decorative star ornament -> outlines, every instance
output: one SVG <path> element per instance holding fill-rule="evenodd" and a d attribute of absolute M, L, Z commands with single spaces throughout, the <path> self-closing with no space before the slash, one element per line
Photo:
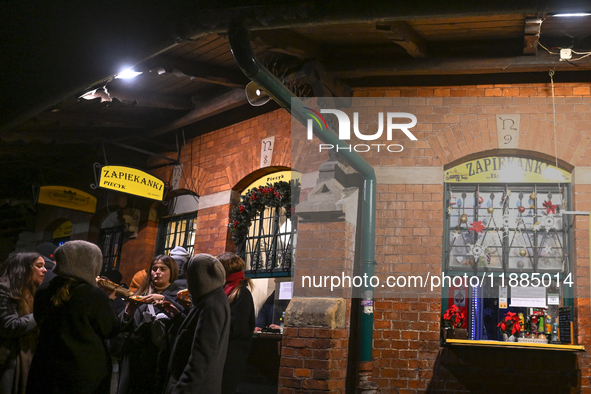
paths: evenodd
<path fill-rule="evenodd" d="M 544 247 L 545 255 L 550 255 L 553 251 L 551 246 L 549 245 L 547 245 Z"/>
<path fill-rule="evenodd" d="M 452 235 L 454 243 L 461 235 L 460 232 L 456 230 Z"/>
<path fill-rule="evenodd" d="M 475 261 L 477 261 L 480 257 L 484 257 L 486 254 L 486 249 L 484 246 L 472 244 L 469 244 L 469 252 L 466 254 L 474 256 Z"/>
<path fill-rule="evenodd" d="M 543 218 L 539 222 L 546 232 L 549 232 L 549 230 L 554 229 L 556 226 L 557 217 L 552 214 L 548 214 L 547 216 L 541 217 Z"/>

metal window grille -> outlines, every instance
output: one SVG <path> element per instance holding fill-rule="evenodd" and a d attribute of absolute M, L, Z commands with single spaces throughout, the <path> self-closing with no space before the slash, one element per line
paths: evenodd
<path fill-rule="evenodd" d="M 564 272 L 570 269 L 568 258 L 568 239 L 570 219 L 559 215 L 548 215 L 544 203 L 550 201 L 556 205 L 561 204 L 560 198 L 566 199 L 568 188 L 564 185 L 534 184 L 526 185 L 504 184 L 484 185 L 459 185 L 447 184 L 447 205 L 445 265 L 446 271 L 463 271 L 486 272 L 492 271 L 509 272 Z M 470 230 L 472 223 L 481 222 L 485 228 L 480 232 Z"/>
<path fill-rule="evenodd" d="M 244 244 L 239 250 L 239 254 L 245 260 L 246 266 L 245 272 L 250 276 L 259 277 L 286 276 L 290 275 L 292 267 L 292 257 L 296 234 L 296 222 L 287 217 L 284 208 L 277 208 L 267 207 L 252 223 L 249 230 L 249 234 Z"/>
<path fill-rule="evenodd" d="M 100 246 L 103 256 L 103 263 L 101 273 L 102 274 L 110 270 L 119 270 L 120 259 L 123 236 L 123 227 L 113 227 L 111 228 L 102 229 L 100 235 Z"/>
<path fill-rule="evenodd" d="M 194 246 L 196 229 L 196 222 L 197 212 L 193 213 L 180 215 L 161 219 L 159 227 L 158 243 L 156 250 L 157 254 L 169 254 L 171 250 L 177 246 L 182 246 L 192 255 Z"/>

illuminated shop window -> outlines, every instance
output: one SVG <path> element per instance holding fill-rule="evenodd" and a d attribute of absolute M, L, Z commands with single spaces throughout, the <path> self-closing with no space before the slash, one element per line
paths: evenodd
<path fill-rule="evenodd" d="M 300 174 L 292 171 L 284 171 L 264 176 L 247 187 L 242 194 L 241 201 L 231 215 L 230 230 L 237 245 L 237 252 L 245 261 L 247 275 L 254 277 L 290 276 L 293 265 L 293 250 L 296 241 L 297 225 L 295 217 L 292 213 L 292 196 L 291 192 L 295 185 L 299 185 Z M 237 232 L 242 236 L 236 236 Z M 261 208 L 256 211 L 255 207 Z M 262 204 L 257 205 L 260 200 Z"/>
<path fill-rule="evenodd" d="M 192 256 L 194 247 L 196 228 L 196 224 L 197 212 L 163 218 L 160 220 L 156 250 L 156 254 L 170 254 L 171 250 L 178 246 L 184 247 Z"/>
<path fill-rule="evenodd" d="M 523 317 L 523 327 L 515 335 L 519 341 L 553 339 L 546 337 L 546 325 L 534 328 L 528 320 L 531 316 L 550 316 L 550 329 L 560 312 L 572 305 L 572 293 L 573 283 L 571 253 L 571 239 L 572 219 L 568 212 L 570 208 L 570 174 L 536 159 L 505 157 L 489 157 L 461 164 L 446 171 L 443 270 L 448 276 L 468 276 L 476 286 L 465 286 L 465 282 L 445 283 L 442 306 L 442 324 L 446 323 L 444 313 L 455 304 L 466 317 L 461 328 L 467 329 L 468 339 L 487 340 L 503 340 L 502 332 L 497 326 L 509 311 Z"/>

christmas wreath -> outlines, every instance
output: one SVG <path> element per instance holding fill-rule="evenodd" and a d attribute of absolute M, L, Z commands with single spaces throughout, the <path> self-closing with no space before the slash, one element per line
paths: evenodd
<path fill-rule="evenodd" d="M 273 184 L 268 183 L 267 185 L 253 188 L 241 197 L 241 201 L 237 206 L 233 208 L 230 215 L 229 226 L 233 241 L 239 248 L 248 236 L 250 226 L 253 220 L 264 211 L 266 207 L 284 208 L 287 218 L 291 218 L 292 213 L 291 193 L 292 186 L 299 187 L 297 181 L 286 182 L 280 181 Z"/>

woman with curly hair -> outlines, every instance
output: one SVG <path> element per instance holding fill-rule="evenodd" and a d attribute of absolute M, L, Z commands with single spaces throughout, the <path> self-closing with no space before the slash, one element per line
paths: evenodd
<path fill-rule="evenodd" d="M 28 373 L 35 348 L 39 331 L 33 315 L 34 296 L 37 288 L 42 282 L 46 271 L 43 257 L 38 253 L 18 253 L 8 258 L 4 264 L 0 277 L 0 393 L 25 393 Z"/>

